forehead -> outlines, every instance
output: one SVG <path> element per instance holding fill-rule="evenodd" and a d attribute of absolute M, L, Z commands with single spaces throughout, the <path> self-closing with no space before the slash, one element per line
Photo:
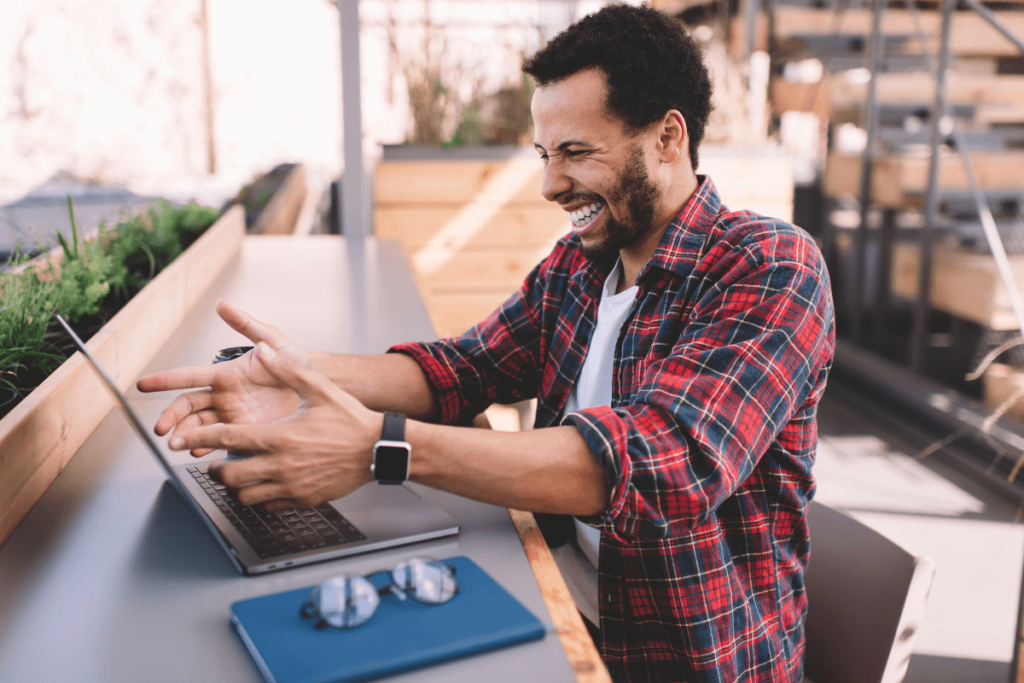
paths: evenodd
<path fill-rule="evenodd" d="M 606 85 L 604 73 L 597 69 L 589 69 L 576 73 L 561 81 L 537 88 L 533 96 L 531 107 L 535 132 L 535 143 L 549 151 L 555 150 L 566 140 L 584 141 L 596 144 L 606 142 L 610 143 L 624 137 L 624 126 L 606 107 Z"/>

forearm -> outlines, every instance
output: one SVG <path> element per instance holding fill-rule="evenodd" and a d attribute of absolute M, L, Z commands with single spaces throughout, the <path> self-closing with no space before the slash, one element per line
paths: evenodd
<path fill-rule="evenodd" d="M 598 514 L 604 510 L 607 497 L 606 474 L 575 427 L 555 427 L 526 432 L 510 433 L 435 425 L 409 420 L 406 437 L 412 446 L 410 479 L 425 485 L 491 504 L 535 512 L 559 513 L 585 516 Z"/>
<path fill-rule="evenodd" d="M 337 386 L 352 395 L 368 408 L 380 412 L 388 411 L 401 413 L 418 420 L 430 420 L 436 418 L 438 407 L 433 390 L 419 364 L 408 356 L 400 353 L 367 356 L 336 354 L 318 352 L 310 354 L 312 369 L 324 374 Z"/>

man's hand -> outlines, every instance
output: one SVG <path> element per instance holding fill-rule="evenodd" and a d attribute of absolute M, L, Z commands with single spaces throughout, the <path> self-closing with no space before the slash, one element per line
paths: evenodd
<path fill-rule="evenodd" d="M 173 436 L 168 444 L 175 450 L 208 451 L 219 448 L 254 452 L 254 456 L 246 460 L 214 464 L 212 474 L 231 489 L 242 504 L 267 503 L 266 508 L 271 511 L 310 506 L 344 496 L 371 481 L 372 448 L 381 431 L 383 416 L 364 407 L 359 401 L 330 382 L 327 377 L 302 366 L 261 341 L 256 348 L 253 359 L 277 382 L 302 398 L 301 410 L 292 415 L 268 424 L 247 425 L 217 424 L 201 426 Z"/>
<path fill-rule="evenodd" d="M 161 415 L 154 430 L 160 437 L 173 430 L 175 435 L 185 434 L 198 427 L 220 423 L 237 425 L 269 423 L 292 414 L 300 408 L 301 400 L 297 392 L 280 382 L 250 352 L 234 360 L 205 366 L 181 368 L 140 378 L 137 384 L 139 391 L 148 392 L 187 389 L 200 389 L 178 396 Z M 255 343 L 263 343 L 293 363 L 306 368 L 310 367 L 310 356 L 304 349 L 273 327 L 262 323 L 223 301 L 218 301 L 216 309 L 221 318 L 231 327 Z M 191 453 L 198 458 L 208 453 L 211 449 L 196 448 Z"/>

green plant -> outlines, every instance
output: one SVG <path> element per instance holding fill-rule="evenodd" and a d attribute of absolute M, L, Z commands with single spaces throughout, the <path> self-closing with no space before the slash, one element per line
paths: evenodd
<path fill-rule="evenodd" d="M 82 240 L 75 220 L 73 204 L 68 197 L 71 235 L 57 235 L 63 258 L 56 264 L 52 259 L 34 266 L 18 255 L 0 275 L 0 418 L 74 352 L 56 325 L 54 314 L 59 312 L 77 327 L 86 340 L 140 289 L 179 255 L 219 216 L 219 212 L 193 204 L 178 208 L 161 199 L 138 215 L 125 218 L 110 230 L 101 223 L 97 236 L 91 240 Z"/>
<path fill-rule="evenodd" d="M 32 367 L 37 367 L 48 374 L 65 359 L 46 342 L 48 329 L 59 295 L 56 283 L 43 281 L 23 275 L 16 275 L 10 271 L 1 271 L 0 276 L 0 369 L 0 386 L 6 390 L 0 393 L 0 415 L 5 405 L 14 401 L 22 388 L 19 377 Z M 17 256 L 12 263 L 15 268 L 24 262 Z"/>

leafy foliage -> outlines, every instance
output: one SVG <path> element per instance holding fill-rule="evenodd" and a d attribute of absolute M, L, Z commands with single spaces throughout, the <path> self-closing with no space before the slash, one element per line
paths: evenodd
<path fill-rule="evenodd" d="M 72 203 L 68 197 L 71 236 L 58 235 L 63 258 L 56 264 L 51 261 L 33 266 L 16 257 L 8 271 L 0 271 L 0 418 L 8 412 L 74 351 L 58 331 L 54 315 L 60 313 L 73 324 L 78 325 L 83 338 L 88 338 L 150 280 L 171 262 L 217 219 L 219 212 L 193 204 L 178 208 L 163 200 L 158 201 L 141 214 L 125 219 L 110 230 L 101 223 L 97 237 L 87 241 L 80 238 Z"/>

